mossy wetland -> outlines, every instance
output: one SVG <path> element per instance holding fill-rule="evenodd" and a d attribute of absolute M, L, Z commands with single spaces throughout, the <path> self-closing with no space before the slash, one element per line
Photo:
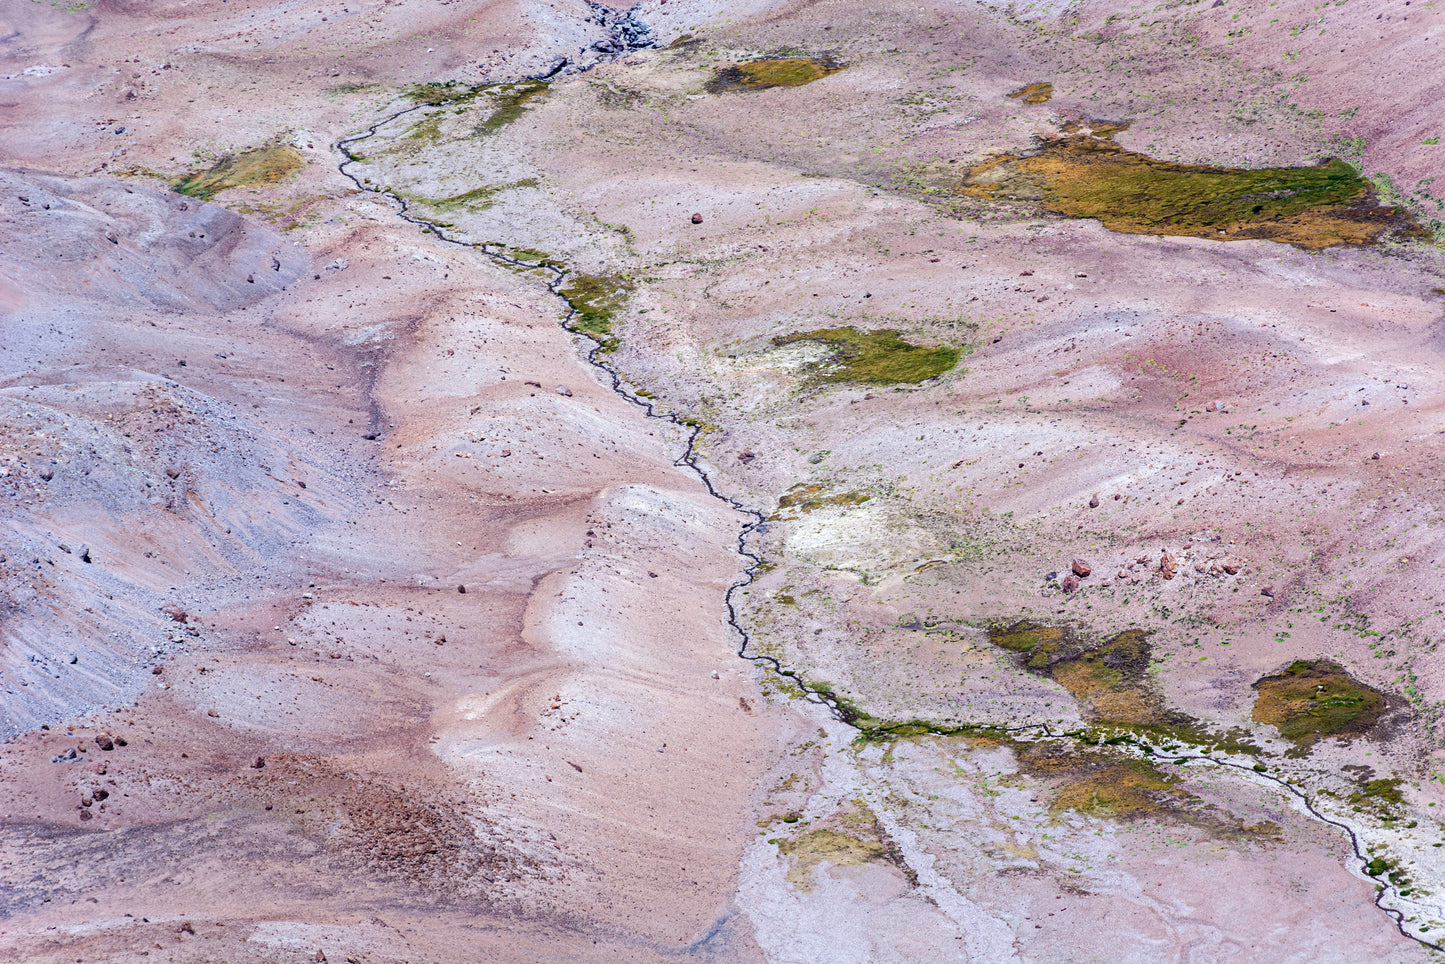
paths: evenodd
<path fill-rule="evenodd" d="M 201 171 L 192 172 L 174 185 L 176 192 L 208 202 L 221 192 L 238 188 L 272 186 L 302 169 L 304 163 L 300 154 L 292 148 L 284 145 L 271 145 L 221 157 L 213 166 Z"/>
<path fill-rule="evenodd" d="M 761 59 L 735 64 L 720 70 L 706 83 L 706 91 L 716 94 L 734 91 L 758 91 L 779 87 L 796 87 L 805 85 L 844 69 L 845 65 L 827 56 L 815 57 L 790 57 L 771 59 Z"/>
<path fill-rule="evenodd" d="M 606 351 L 615 350 L 618 341 L 612 332 L 616 314 L 624 306 L 634 287 L 632 280 L 620 275 L 596 275 L 574 274 L 568 276 L 558 292 L 575 313 L 568 326 L 574 330 L 585 333 L 597 339 Z"/>
<path fill-rule="evenodd" d="M 1026 85 L 1009 93 L 1007 97 L 1011 99 L 1021 99 L 1025 104 L 1036 105 L 1047 103 L 1053 96 L 1053 84 L 1046 82 L 1039 82 Z"/>
<path fill-rule="evenodd" d="M 1015 654 L 1022 670 L 1060 684 L 1078 701 L 1098 738 L 1107 742 L 1137 742 L 1143 747 L 1168 753 L 1186 746 L 1250 755 L 1261 752 L 1242 728 L 1219 731 L 1186 714 L 1169 708 L 1148 677 L 1152 656 L 1147 632 L 1131 628 L 1097 641 L 1066 626 L 1048 625 L 1024 620 L 990 627 L 988 633 L 991 644 Z"/>
<path fill-rule="evenodd" d="M 1051 213 L 1071 218 L 1092 218 L 1121 233 L 1187 236 L 1223 240 L 1264 239 L 1317 249 L 1341 245 L 1368 245 L 1388 238 L 1424 238 L 1425 233 L 1402 207 L 1377 204 L 1372 184 L 1343 160 L 1331 159 L 1314 166 L 1249 169 L 1178 164 L 1121 148 L 1112 137 L 1125 125 L 1096 123 L 1088 130 L 1068 129 L 1060 136 L 1045 139 L 1037 151 L 996 157 L 967 169 L 957 187 L 961 194 L 978 198 L 1032 201 Z"/>
<path fill-rule="evenodd" d="M 855 382 L 874 385 L 919 383 L 946 374 L 957 365 L 963 354 L 961 349 L 949 346 L 922 346 L 905 341 L 898 331 L 887 329 L 867 331 L 851 327 L 836 327 L 773 337 L 773 346 L 781 347 L 801 342 L 814 342 L 832 349 L 829 363 L 816 367 L 815 374 L 825 382 Z"/>
<path fill-rule="evenodd" d="M 1386 708 L 1386 698 L 1382 693 L 1356 680 L 1341 667 L 1327 660 L 1297 660 L 1278 674 L 1265 676 L 1252 685 L 1258 694 L 1253 711 L 1253 720 L 1276 727 L 1283 737 L 1292 741 L 1299 747 L 1307 747 L 1323 737 L 1360 735 L 1378 722 Z"/>

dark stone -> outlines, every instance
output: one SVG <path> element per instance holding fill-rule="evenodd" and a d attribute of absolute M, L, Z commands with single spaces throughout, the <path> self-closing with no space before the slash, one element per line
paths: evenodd
<path fill-rule="evenodd" d="M 695 224 L 699 224 L 703 223 L 703 215 L 700 213 L 693 213 L 691 216 L 691 223 Z"/>
<path fill-rule="evenodd" d="M 102 732 L 96 735 L 94 739 L 97 746 L 103 751 L 110 752 L 116 747 L 113 739 L 110 734 Z"/>
<path fill-rule="evenodd" d="M 1080 578 L 1087 578 L 1091 573 L 1091 568 L 1088 563 L 1081 559 L 1076 559 L 1072 560 L 1071 567 L 1072 573 Z"/>
<path fill-rule="evenodd" d="M 1072 574 L 1068 574 L 1064 579 L 1062 583 L 1062 588 L 1065 593 L 1071 593 L 1077 590 L 1080 586 L 1080 579 Z"/>

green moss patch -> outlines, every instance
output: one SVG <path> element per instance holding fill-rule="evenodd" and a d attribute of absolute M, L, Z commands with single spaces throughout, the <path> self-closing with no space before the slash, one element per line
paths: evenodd
<path fill-rule="evenodd" d="M 203 200 L 211 200 L 215 195 L 227 190 L 244 187 L 257 187 L 274 185 L 300 170 L 304 163 L 300 154 L 290 147 L 273 145 L 226 156 L 205 171 L 193 172 L 174 185 L 177 192 Z"/>
<path fill-rule="evenodd" d="M 856 506 L 868 501 L 873 497 L 869 494 L 858 490 L 824 496 L 825 486 L 817 483 L 801 483 L 794 486 L 779 499 L 778 509 L 772 518 L 794 518 L 827 506 Z"/>
<path fill-rule="evenodd" d="M 1338 245 L 1368 245 L 1388 235 L 1423 237 L 1423 231 L 1402 208 L 1377 205 L 1371 184 L 1346 163 L 1335 158 L 1311 167 L 1244 169 L 1176 164 L 1122 149 L 1103 128 L 1097 124 L 1090 132 L 1051 138 L 1036 153 L 997 157 L 967 170 L 959 186 L 960 193 L 976 197 L 1033 200 L 1050 212 L 1073 218 L 1096 218 L 1112 230 L 1127 233 L 1194 236 L 1220 240 L 1267 239 L 1315 249 Z"/>
<path fill-rule="evenodd" d="M 1131 744 L 1169 753 L 1183 746 L 1251 755 L 1260 753 L 1244 729 L 1215 730 L 1188 715 L 1169 708 L 1155 690 L 1148 675 L 1151 653 L 1147 632 L 1133 628 L 1096 641 L 1065 626 L 1052 626 L 1025 620 L 989 627 L 989 642 L 1018 656 L 1020 667 L 1034 675 L 1059 683 L 1079 702 L 1092 727 L 1078 734 L 1088 742 L 1110 745 Z"/>
<path fill-rule="evenodd" d="M 568 324 L 571 329 L 588 334 L 598 339 L 605 350 L 616 349 L 616 340 L 613 334 L 613 324 L 616 314 L 624 306 L 634 287 L 632 281 L 620 275 L 569 275 L 564 285 L 558 292 L 575 312 Z"/>
<path fill-rule="evenodd" d="M 1006 96 L 1012 99 L 1022 99 L 1025 104 L 1035 105 L 1045 103 L 1050 100 L 1053 94 L 1053 87 L 1051 83 L 1039 82 L 1020 87 Z"/>
<path fill-rule="evenodd" d="M 493 134 L 519 119 L 533 102 L 541 98 L 548 92 L 549 84 L 546 80 L 528 80 L 519 83 L 494 85 L 480 89 L 480 93 L 490 100 L 491 111 L 487 118 L 472 129 L 472 136 L 479 137 Z"/>
<path fill-rule="evenodd" d="M 402 90 L 403 97 L 418 104 L 438 105 L 467 95 L 473 91 L 458 81 L 448 82 L 433 82 L 410 85 Z"/>
<path fill-rule="evenodd" d="M 420 198 L 416 199 L 436 209 L 443 210 L 465 208 L 475 211 L 485 210 L 493 206 L 496 202 L 497 195 L 512 190 L 537 187 L 539 183 L 535 178 L 528 178 L 500 185 L 480 187 L 445 198 L 433 199 Z"/>
<path fill-rule="evenodd" d="M 779 852 L 793 857 L 794 861 L 787 873 L 787 879 L 796 886 L 810 887 L 814 868 L 824 862 L 838 867 L 857 866 L 884 859 L 889 847 L 880 841 L 864 839 L 837 830 L 817 829 L 803 834 L 795 838 L 778 840 Z"/>
<path fill-rule="evenodd" d="M 1255 721 L 1275 726 L 1282 736 L 1305 748 L 1322 737 L 1359 735 L 1377 723 L 1386 708 L 1386 699 L 1382 693 L 1356 680 L 1340 666 L 1328 660 L 1297 660 L 1277 675 L 1265 676 L 1252 685 L 1258 694 L 1252 714 Z"/>
<path fill-rule="evenodd" d="M 882 384 L 916 383 L 943 375 L 955 367 L 962 354 L 959 349 L 947 346 L 931 347 L 916 345 L 906 341 L 894 330 L 863 331 L 852 327 L 837 327 L 774 337 L 771 342 L 779 347 L 800 342 L 814 342 L 832 348 L 831 364 L 821 369 L 819 373 L 824 381 Z"/>
<path fill-rule="evenodd" d="M 795 87 L 805 85 L 843 69 L 844 65 L 829 57 L 789 57 L 776 59 L 761 59 L 737 64 L 721 69 L 706 85 L 706 91 L 716 94 L 731 91 L 755 91 L 778 87 Z"/>

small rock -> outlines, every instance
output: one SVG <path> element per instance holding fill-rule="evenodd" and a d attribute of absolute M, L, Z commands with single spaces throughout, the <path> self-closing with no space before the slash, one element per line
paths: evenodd
<path fill-rule="evenodd" d="M 703 223 L 703 215 L 700 213 L 693 213 L 691 216 L 691 223 L 695 224 L 699 224 Z"/>
<path fill-rule="evenodd" d="M 1116 576 L 1117 579 L 1121 580 L 1125 579 L 1128 575 L 1128 571 L 1121 568 L 1118 572 Z"/>
<path fill-rule="evenodd" d="M 178 931 L 189 935 L 194 935 L 195 933 L 194 927 L 189 921 L 185 921 L 179 926 Z"/>
<path fill-rule="evenodd" d="M 109 795 L 109 791 L 103 788 L 97 788 L 92 791 L 93 798 L 97 801 L 103 801 L 107 799 Z"/>
<path fill-rule="evenodd" d="M 464 584 L 459 584 L 457 587 L 457 592 L 460 594 L 466 594 L 467 590 Z"/>
<path fill-rule="evenodd" d="M 1381 456 L 1379 452 L 1375 452 L 1372 456 L 1372 460 L 1379 460 Z"/>
<path fill-rule="evenodd" d="M 79 817 L 82 821 L 86 821 L 93 818 L 93 814 L 88 810 L 81 810 Z"/>
<path fill-rule="evenodd" d="M 1074 575 L 1080 578 L 1086 578 L 1090 575 L 1092 570 L 1088 563 L 1081 559 L 1075 558 L 1071 564 L 1071 569 Z"/>
<path fill-rule="evenodd" d="M 89 548 L 87 545 L 82 545 L 79 550 L 79 556 L 83 563 L 89 564 L 93 562 Z"/>
<path fill-rule="evenodd" d="M 177 479 L 181 473 L 179 469 L 172 467 L 166 469 L 165 473 L 167 477 L 173 480 Z"/>
<path fill-rule="evenodd" d="M 1237 574 L 1239 570 L 1239 566 L 1234 563 L 1224 563 L 1221 567 L 1226 574 L 1233 575 Z"/>
<path fill-rule="evenodd" d="M 213 709 L 209 709 L 207 712 L 208 717 L 215 718 L 219 718 L 219 713 Z"/>
<path fill-rule="evenodd" d="M 313 956 L 312 960 L 316 962 L 320 962 L 323 964 L 327 959 L 323 951 L 318 949 Z"/>
<path fill-rule="evenodd" d="M 1160 572 L 1164 579 L 1171 580 L 1175 577 L 1177 562 L 1174 556 L 1166 551 L 1162 553 L 1160 560 L 1159 567 Z"/>
<path fill-rule="evenodd" d="M 1091 497 L 1088 504 L 1090 508 L 1098 508 L 1100 504 L 1100 500 L 1097 493 Z"/>
<path fill-rule="evenodd" d="M 748 464 L 756 458 L 756 454 L 751 451 L 745 451 L 737 456 L 738 461 L 744 464 Z"/>
<path fill-rule="evenodd" d="M 1062 590 L 1066 593 L 1071 593 L 1077 590 L 1080 586 L 1080 582 L 1079 578 L 1072 574 L 1065 576 L 1062 582 Z"/>
<path fill-rule="evenodd" d="M 1275 594 L 1274 587 L 1271 585 L 1266 585 L 1261 590 L 1261 595 L 1268 597 L 1273 598 Z"/>
<path fill-rule="evenodd" d="M 74 653 L 70 653 L 66 655 L 66 660 L 67 664 L 74 665 L 78 662 L 78 655 Z"/>
<path fill-rule="evenodd" d="M 40 470 L 38 474 L 42 481 L 50 482 L 54 476 L 54 472 L 52 468 L 46 467 Z"/>
<path fill-rule="evenodd" d="M 263 757 L 258 756 L 251 765 L 251 768 L 260 770 L 265 767 L 265 761 Z"/>
<path fill-rule="evenodd" d="M 572 392 L 566 385 L 558 385 L 555 390 L 559 394 L 565 397 L 572 397 Z"/>
<path fill-rule="evenodd" d="M 1205 412 L 1215 412 L 1217 409 L 1217 403 L 1213 401 L 1209 401 L 1205 406 Z"/>
<path fill-rule="evenodd" d="M 110 734 L 103 732 L 96 735 L 94 739 L 97 746 L 103 751 L 109 752 L 115 748 L 114 740 Z"/>
<path fill-rule="evenodd" d="M 163 667 L 158 665 L 158 666 L 153 667 L 151 671 L 153 675 L 162 675 L 164 671 Z"/>
<path fill-rule="evenodd" d="M 186 623 L 188 619 L 188 613 L 175 604 L 171 604 L 162 608 L 162 612 L 174 621 L 180 623 Z"/>

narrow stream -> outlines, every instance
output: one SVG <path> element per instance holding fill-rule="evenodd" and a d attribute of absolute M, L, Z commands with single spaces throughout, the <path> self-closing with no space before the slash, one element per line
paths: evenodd
<path fill-rule="evenodd" d="M 740 576 L 723 595 L 728 625 L 738 634 L 737 656 L 763 666 L 796 685 L 807 701 L 827 707 L 837 719 L 852 726 L 852 718 L 830 692 L 810 685 L 798 672 L 787 667 L 776 657 L 750 652 L 751 636 L 739 619 L 736 595 L 753 583 L 764 559 L 751 545 L 753 534 L 767 530 L 765 513 L 719 491 L 700 462 L 698 445 L 702 430 L 676 414 L 659 409 L 654 402 L 631 391 L 619 371 L 604 359 L 602 341 L 570 325 L 578 312 L 561 292 L 570 272 L 551 263 L 534 263 L 509 256 L 502 245 L 468 241 L 449 236 L 440 225 L 413 214 L 406 198 L 367 183 L 347 169 L 359 159 L 350 148 L 374 136 L 383 127 L 412 112 L 436 109 L 455 103 L 454 99 L 435 104 L 420 103 L 392 112 L 361 132 L 337 141 L 338 171 L 360 190 L 387 198 L 404 221 L 417 226 L 447 244 L 473 250 L 510 269 L 545 272 L 550 277 L 545 286 L 565 307 L 560 321 L 564 328 L 591 341 L 584 359 L 609 377 L 613 392 L 642 411 L 646 417 L 665 421 L 681 430 L 685 439 L 683 454 L 672 463 L 696 476 L 709 494 L 748 518 L 738 533 L 737 552 L 747 562 Z M 1240 771 L 1250 779 L 1280 787 L 1308 815 L 1348 836 L 1361 874 L 1378 884 L 1373 904 L 1393 920 L 1401 935 L 1435 951 L 1445 951 L 1445 947 L 1408 931 L 1404 911 L 1382 904 L 1387 895 L 1405 901 L 1385 875 L 1368 873 L 1370 859 L 1358 831 L 1347 822 L 1322 814 L 1304 791 L 1284 779 L 1255 771 L 1251 764 L 1213 758 L 1200 751 L 1190 757 L 1176 752 L 1166 754 L 1136 745 L 1132 748 L 1148 759 L 1176 765 L 1210 764 Z M 636 50 L 655 46 L 631 9 L 620 15 L 598 4 L 589 4 L 609 36 L 599 59 L 582 65 L 565 60 L 527 80 L 551 79 L 570 67 L 572 72 L 580 73 Z M 1055 731 L 1047 724 L 1030 724 L 1017 727 L 983 727 L 1015 737 L 1043 739 L 1081 738 L 1075 734 Z M 1436 920 L 1445 919 L 1445 907 L 1433 908 Z"/>

